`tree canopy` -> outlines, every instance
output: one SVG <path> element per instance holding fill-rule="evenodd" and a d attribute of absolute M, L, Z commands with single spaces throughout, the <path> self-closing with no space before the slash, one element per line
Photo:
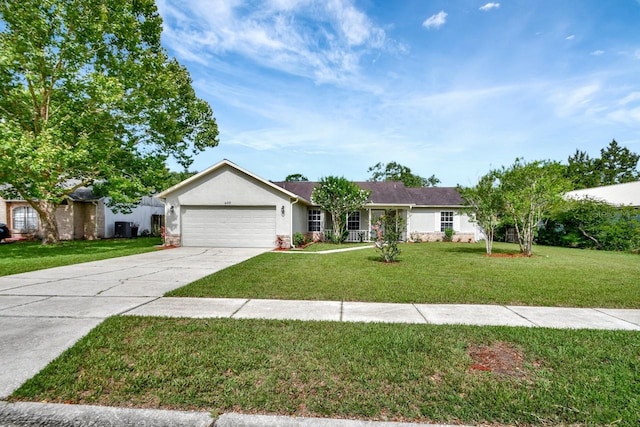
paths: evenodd
<path fill-rule="evenodd" d="M 114 209 L 125 209 L 144 195 L 157 191 L 167 176 L 166 160 L 171 157 L 186 169 L 195 153 L 218 144 L 218 130 L 210 105 L 196 97 L 189 74 L 176 60 L 170 58 L 160 44 L 162 22 L 153 0 L 122 1 L 118 0 L 34 0 L 8 1 L 0 1 L 0 158 L 0 184 L 4 184 L 1 195 L 23 198 L 38 212 L 44 232 L 44 243 L 58 241 L 55 209 L 73 191 L 82 186 L 92 186 L 99 196 L 109 196 Z"/>
<path fill-rule="evenodd" d="M 584 151 L 577 150 L 573 155 L 568 158 L 565 175 L 573 184 L 573 189 L 578 189 L 589 188 L 635 181 L 640 180 L 640 171 L 637 166 L 640 160 L 640 154 L 633 153 L 628 148 L 620 146 L 614 138 L 608 146 L 600 150 L 600 157 L 592 158 Z"/>
<path fill-rule="evenodd" d="M 500 181 L 500 191 L 505 213 L 515 226 L 521 252 L 528 256 L 532 255 L 532 245 L 538 225 L 553 208 L 562 202 L 562 195 L 569 189 L 570 184 L 563 174 L 563 166 L 556 162 L 544 161 L 536 161 L 528 163 L 521 159 L 517 159 L 509 168 L 503 167 L 498 173 Z"/>
<path fill-rule="evenodd" d="M 305 176 L 299 173 L 294 173 L 296 174 L 291 174 L 286 177 L 285 180 L 287 182 L 308 182 L 308 178 Z"/>
<path fill-rule="evenodd" d="M 491 171 L 480 178 L 475 186 L 471 187 L 458 187 L 459 192 L 468 207 L 464 210 L 469 214 L 471 221 L 475 222 L 485 236 L 486 253 L 491 255 L 495 231 L 503 215 L 504 205 L 504 200 L 500 188 L 499 173 L 496 171 Z"/>
<path fill-rule="evenodd" d="M 343 177 L 330 176 L 321 179 L 317 186 L 314 188 L 311 196 L 312 202 L 331 214 L 333 226 L 333 238 L 342 242 L 342 237 L 346 229 L 347 214 L 363 207 L 368 199 L 370 192 L 361 188 L 356 184 Z"/>
<path fill-rule="evenodd" d="M 393 181 L 402 182 L 407 187 L 424 187 L 435 186 L 441 181 L 433 175 L 428 178 L 424 178 L 418 175 L 413 174 L 410 168 L 393 161 L 386 164 L 380 162 L 368 168 L 367 172 L 372 173 L 371 178 L 368 180 L 372 182 L 387 181 Z"/>

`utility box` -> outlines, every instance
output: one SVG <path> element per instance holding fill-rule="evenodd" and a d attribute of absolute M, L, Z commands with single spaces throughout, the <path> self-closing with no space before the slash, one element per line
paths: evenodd
<path fill-rule="evenodd" d="M 132 236 L 132 223 L 128 222 L 117 221 L 116 223 L 115 221 L 114 236 L 116 238 L 131 238 Z"/>

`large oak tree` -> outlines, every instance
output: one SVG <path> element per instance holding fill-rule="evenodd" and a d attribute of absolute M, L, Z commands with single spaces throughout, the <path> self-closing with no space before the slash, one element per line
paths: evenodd
<path fill-rule="evenodd" d="M 142 196 L 157 191 L 167 174 L 166 161 L 170 156 L 187 169 L 195 153 L 218 144 L 217 127 L 210 105 L 196 97 L 189 74 L 176 60 L 168 57 L 160 42 L 162 22 L 153 0 L 0 0 L 0 196 L 23 198 L 39 213 L 46 243 L 58 241 L 55 209 L 78 187 L 92 185 L 98 195 L 109 196 L 114 209 L 125 209 Z"/>

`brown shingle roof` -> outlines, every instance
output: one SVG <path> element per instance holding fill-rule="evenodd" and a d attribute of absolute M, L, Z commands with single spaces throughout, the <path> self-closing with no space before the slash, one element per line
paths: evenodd
<path fill-rule="evenodd" d="M 371 194 L 369 199 L 369 203 L 385 205 L 406 205 L 429 206 L 460 206 L 464 204 L 463 200 L 455 187 L 434 187 L 408 188 L 401 182 L 357 182 L 355 183 L 363 189 L 370 190 Z M 313 189 L 318 183 L 316 182 L 272 182 L 276 185 L 307 200 L 311 201 L 311 196 Z"/>

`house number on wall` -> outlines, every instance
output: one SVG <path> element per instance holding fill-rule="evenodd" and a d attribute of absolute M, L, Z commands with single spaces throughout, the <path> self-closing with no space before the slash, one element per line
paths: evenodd
<path fill-rule="evenodd" d="M 231 205 L 231 201 L 226 201 L 225 200 L 224 205 Z"/>

